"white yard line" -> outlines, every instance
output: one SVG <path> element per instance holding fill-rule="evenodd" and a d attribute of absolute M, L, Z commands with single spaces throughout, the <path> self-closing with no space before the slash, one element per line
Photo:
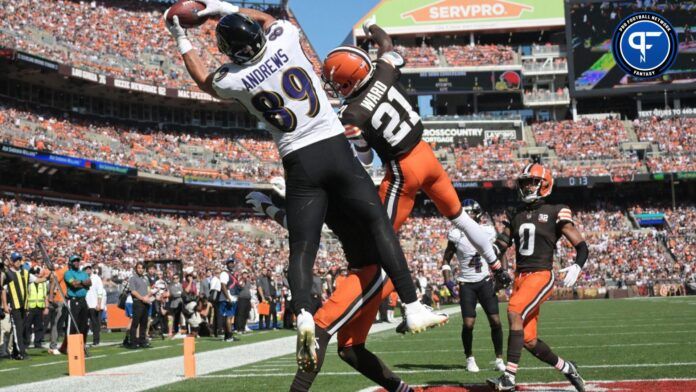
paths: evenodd
<path fill-rule="evenodd" d="M 589 349 L 609 347 L 623 348 L 624 347 L 637 347 L 654 346 L 677 345 L 683 346 L 684 345 L 696 345 L 696 342 L 654 342 L 650 343 L 622 344 L 585 345 L 559 346 L 553 346 L 553 350 L 560 349 Z M 398 354 L 413 353 L 413 350 L 409 351 L 374 351 L 373 354 Z M 428 350 L 428 352 L 435 352 L 439 353 L 450 352 L 463 352 L 463 349 L 458 349 Z M 472 351 L 490 352 L 491 348 L 477 348 Z"/>
<path fill-rule="evenodd" d="M 118 385 L 118 390 L 140 391 L 158 387 L 184 380 L 183 373 L 183 356 L 178 356 L 171 358 L 163 359 L 107 369 L 87 374 L 87 379 L 80 377 L 65 377 L 30 383 L 11 386 L 0 390 L 5 391 L 19 392 L 23 391 L 32 392 L 39 390 L 68 390 L 72 392 L 87 392 L 114 391 L 114 386 Z M 295 353 L 295 335 L 261 342 L 253 343 L 204 352 L 196 354 L 197 374 L 201 376 L 258 362 Z M 394 330 L 397 324 L 383 324 L 374 324 L 369 334 L 385 331 Z M 441 311 L 450 315 L 461 312 L 459 307 L 452 307 Z"/>

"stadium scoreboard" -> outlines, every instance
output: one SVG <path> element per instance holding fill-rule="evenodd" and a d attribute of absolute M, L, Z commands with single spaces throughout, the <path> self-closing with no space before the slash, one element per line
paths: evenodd
<path fill-rule="evenodd" d="M 696 8 L 691 1 L 680 2 L 657 0 L 651 2 L 591 0 L 565 0 L 567 50 L 570 92 L 573 97 L 588 97 L 671 90 L 693 90 L 696 82 L 696 43 L 694 32 L 696 28 Z"/>

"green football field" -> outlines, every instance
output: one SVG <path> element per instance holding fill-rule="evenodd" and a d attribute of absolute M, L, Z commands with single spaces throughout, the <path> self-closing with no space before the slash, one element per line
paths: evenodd
<path fill-rule="evenodd" d="M 576 361 L 586 379 L 603 380 L 680 378 L 696 377 L 696 296 L 683 298 L 574 301 L 545 303 L 541 309 L 540 335 L 560 356 Z M 489 329 L 484 314 L 479 310 L 479 325 L 475 327 L 474 353 L 481 371 L 475 374 L 467 373 L 460 336 L 461 315 L 454 316 L 446 327 L 418 335 L 402 336 L 390 331 L 377 334 L 369 338 L 367 346 L 379 356 L 410 384 L 478 384 L 497 374 L 488 363 L 494 359 Z M 160 390 L 190 391 L 194 390 L 287 391 L 295 371 L 294 356 L 289 355 L 166 386 Z M 327 355 L 327 359 L 314 387 L 315 391 L 356 391 L 374 384 L 357 373 L 339 359 L 333 346 Z M 517 382 L 544 382 L 565 380 L 559 373 L 524 352 Z M 507 322 L 505 328 L 507 340 Z"/>
<path fill-rule="evenodd" d="M 688 387 L 657 387 L 625 390 L 640 390 L 681 391 L 696 390 L 696 307 L 696 297 L 548 302 L 541 309 L 540 336 L 562 357 L 576 362 L 587 380 L 620 380 L 691 379 Z M 488 325 L 483 313 L 479 313 L 479 325 L 475 327 L 474 351 L 481 373 L 467 373 L 460 337 L 461 317 L 455 314 L 448 325 L 419 335 L 400 336 L 391 330 L 371 335 L 367 345 L 411 385 L 482 384 L 486 378 L 497 375 L 490 363 L 494 358 Z M 295 371 L 294 355 L 290 354 L 215 373 L 201 375 L 197 378 L 161 386 L 160 390 L 189 391 L 193 390 L 258 391 L 287 391 Z M 181 341 L 153 341 L 156 350 L 130 351 L 114 346 L 92 350 L 93 359 L 87 359 L 87 372 L 181 355 Z M 0 387 L 65 376 L 65 359 L 36 353 L 30 361 L 20 362 L 0 360 Z M 323 369 L 314 386 L 314 391 L 357 391 L 374 385 L 337 358 L 334 344 L 330 349 Z M 524 352 L 518 377 L 518 383 L 545 383 L 566 381 L 558 372 Z M 293 331 L 275 331 L 245 336 L 243 341 L 235 344 L 245 345 L 291 335 Z M 200 339 L 197 343 L 197 353 L 231 346 L 222 342 Z M 107 339 L 119 339 L 122 334 L 114 334 Z M 567 383 L 553 391 L 566 390 Z M 176 370 L 163 368 L 161 372 L 172 372 Z M 230 359 L 221 355 L 220 362 Z M 590 390 L 623 390 L 598 388 Z M 507 323 L 504 327 L 507 336 Z"/>

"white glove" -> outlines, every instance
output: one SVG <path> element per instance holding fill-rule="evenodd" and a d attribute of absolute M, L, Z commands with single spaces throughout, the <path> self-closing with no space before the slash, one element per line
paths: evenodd
<path fill-rule="evenodd" d="M 376 14 L 373 14 L 371 17 L 366 20 L 365 21 L 362 26 L 364 33 L 368 38 L 371 34 L 369 30 L 371 26 L 376 24 Z"/>
<path fill-rule="evenodd" d="M 270 182 L 274 191 L 279 195 L 284 198 L 285 198 L 286 188 L 285 182 L 283 177 L 275 177 L 271 178 Z"/>
<path fill-rule="evenodd" d="M 218 15 L 223 17 L 231 14 L 239 12 L 239 7 L 229 3 L 223 1 L 217 0 L 196 0 L 206 5 L 206 8 L 203 10 L 198 12 L 198 17 L 213 16 Z"/>
<path fill-rule="evenodd" d="M 273 205 L 272 201 L 270 197 L 260 192 L 255 191 L 250 193 L 246 196 L 246 203 L 252 206 L 253 209 L 256 213 L 265 214 L 264 207 L 263 209 L 263 204 Z"/>
<path fill-rule="evenodd" d="M 576 282 L 581 271 L 581 267 L 576 264 L 570 266 L 560 270 L 559 272 L 561 273 L 565 272 L 566 274 L 563 280 L 563 287 L 572 287 Z"/>
<path fill-rule="evenodd" d="M 193 48 L 191 43 L 188 38 L 185 30 L 179 23 L 178 15 L 173 16 L 173 22 L 169 22 L 167 18 L 168 13 L 171 9 L 167 9 L 164 14 L 165 25 L 167 29 L 172 36 L 175 40 L 177 44 L 177 48 L 182 55 L 189 51 Z"/>

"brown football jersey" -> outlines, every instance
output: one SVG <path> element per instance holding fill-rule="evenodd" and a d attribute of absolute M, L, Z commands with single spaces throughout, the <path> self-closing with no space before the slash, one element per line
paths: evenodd
<path fill-rule="evenodd" d="M 504 223 L 510 230 L 511 238 L 514 242 L 516 250 L 516 272 L 529 272 L 545 270 L 552 270 L 553 256 L 558 241 L 562 235 L 561 229 L 565 223 L 573 223 L 571 210 L 568 206 L 547 204 L 542 201 L 509 209 L 506 214 L 506 219 Z"/>

